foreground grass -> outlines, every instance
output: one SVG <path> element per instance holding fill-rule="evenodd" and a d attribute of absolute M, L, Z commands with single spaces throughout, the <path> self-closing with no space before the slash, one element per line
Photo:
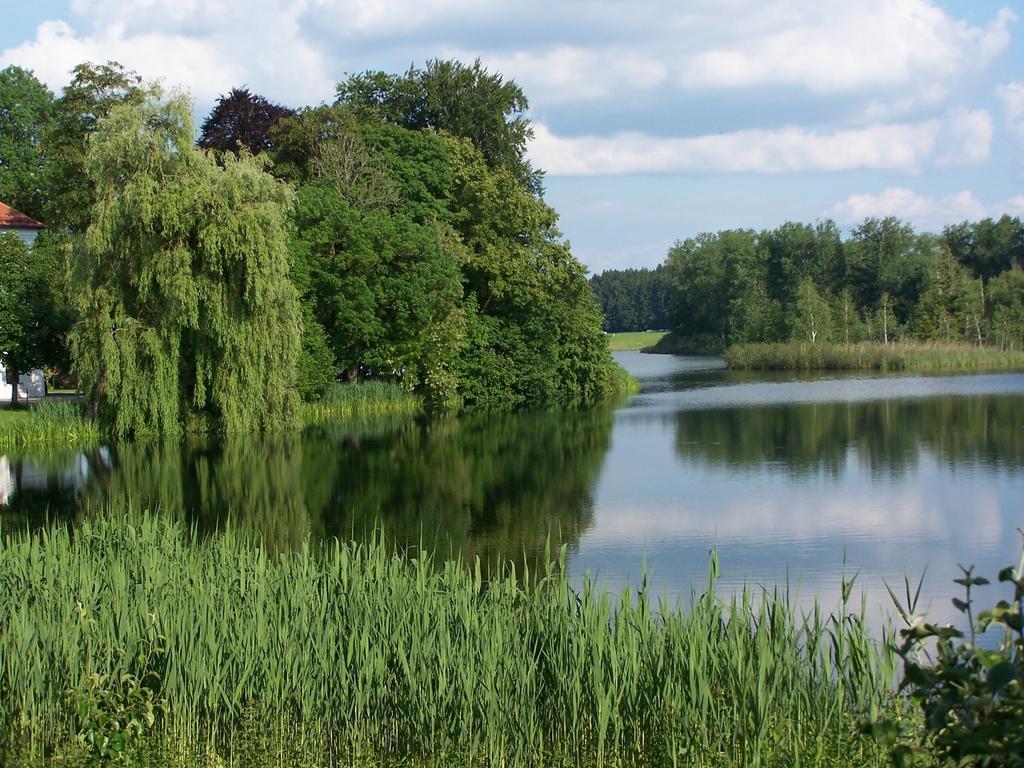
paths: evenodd
<path fill-rule="evenodd" d="M 745 592 L 725 602 L 714 596 L 714 559 L 707 593 L 692 596 L 689 608 L 654 599 L 644 583 L 612 600 L 588 580 L 574 590 L 555 560 L 528 576 L 508 568 L 495 578 L 483 579 L 480 567 L 397 554 L 379 540 L 364 545 L 333 543 L 273 556 L 229 531 L 202 542 L 173 524 L 149 517 L 133 521 L 103 521 L 4 539 L 0 551 L 0 731 L 9 762 L 66 765 L 95 758 L 98 744 L 119 744 L 125 764 L 174 765 L 700 765 L 705 766 L 886 765 L 878 748 L 857 733 L 857 718 L 887 702 L 895 657 L 871 641 L 861 615 L 841 606 L 832 616 L 798 614 L 783 595 Z"/>
<path fill-rule="evenodd" d="M 874 370 L 890 371 L 907 370 L 1024 370 L 1024 352 L 1013 352 L 964 344 L 923 342 L 903 342 L 887 344 L 875 342 L 853 344 L 791 343 L 733 345 L 726 351 L 724 357 L 729 368 L 760 370 Z"/>
<path fill-rule="evenodd" d="M 83 447 L 97 443 L 100 435 L 97 425 L 83 416 L 79 404 L 65 401 L 45 400 L 29 408 L 12 410 L 8 408 L 0 409 L 0 450 L 46 445 L 57 445 L 65 447 Z"/>
<path fill-rule="evenodd" d="M 608 334 L 609 350 L 614 351 L 632 351 L 641 350 L 656 345 L 668 333 L 664 332 L 646 332 L 625 332 Z"/>

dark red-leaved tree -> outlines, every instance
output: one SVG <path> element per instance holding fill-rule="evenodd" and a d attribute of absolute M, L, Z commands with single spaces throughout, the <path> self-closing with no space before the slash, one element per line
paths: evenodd
<path fill-rule="evenodd" d="M 295 110 L 272 103 L 262 96 L 253 94 L 245 87 L 234 89 L 227 95 L 220 98 L 202 126 L 198 146 L 205 148 L 238 153 L 241 147 L 247 147 L 251 153 L 255 154 L 274 149 L 274 144 L 271 134 L 271 127 L 281 119 L 295 115 Z"/>

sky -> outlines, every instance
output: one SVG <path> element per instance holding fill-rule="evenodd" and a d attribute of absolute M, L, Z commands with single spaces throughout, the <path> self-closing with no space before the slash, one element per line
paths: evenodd
<path fill-rule="evenodd" d="M 771 228 L 788 221 L 813 222 L 831 217 L 848 229 L 870 216 L 895 215 L 924 230 L 939 231 L 946 224 L 1002 214 L 1024 215 L 1024 3 L 1019 0 L 555 0 L 179 0 L 1 0 L 0 66 L 23 65 L 59 93 L 77 62 L 116 60 L 146 77 L 190 90 L 200 120 L 220 95 L 239 85 L 293 108 L 332 100 L 336 82 L 365 69 L 401 72 L 432 58 L 475 59 L 523 86 L 536 134 L 528 149 L 532 162 L 546 171 L 545 198 L 561 215 L 561 226 L 577 257 L 593 271 L 658 265 L 675 241 L 726 228 Z"/>

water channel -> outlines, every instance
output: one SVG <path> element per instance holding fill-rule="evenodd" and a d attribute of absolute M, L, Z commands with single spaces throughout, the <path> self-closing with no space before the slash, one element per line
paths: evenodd
<path fill-rule="evenodd" d="M 577 580 L 587 572 L 615 591 L 638 583 L 644 570 L 656 591 L 683 598 L 705 583 L 710 550 L 717 551 L 722 593 L 750 586 L 788 588 L 806 606 L 817 596 L 827 608 L 837 602 L 843 575 L 856 575 L 870 614 L 881 616 L 892 609 L 884 584 L 902 585 L 904 575 L 925 576 L 922 603 L 933 619 L 952 620 L 957 563 L 973 564 L 988 577 L 1019 558 L 1024 520 L 1024 374 L 942 375 L 842 375 L 742 374 L 725 370 L 717 359 L 618 353 L 617 357 L 642 383 L 641 393 L 622 406 L 588 411 L 491 414 L 318 428 L 284 438 L 111 445 L 84 452 L 36 451 L 0 457 L 0 525 L 6 531 L 125 509 L 158 509 L 208 533 L 226 524 L 259 533 L 272 548 L 293 547 L 307 538 L 358 538 L 377 525 L 404 542 L 492 562 L 500 558 L 535 561 L 548 541 L 567 544 L 569 570 Z"/>

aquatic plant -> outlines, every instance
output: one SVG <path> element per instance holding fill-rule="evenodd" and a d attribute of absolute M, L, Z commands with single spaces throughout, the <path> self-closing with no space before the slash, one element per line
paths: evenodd
<path fill-rule="evenodd" d="M 729 347 L 724 355 L 728 368 L 762 370 L 878 370 L 887 371 L 910 370 L 1024 370 L 1024 352 L 958 343 L 922 342 L 830 344 L 820 343 L 789 342 L 766 344 L 740 344 Z"/>
<path fill-rule="evenodd" d="M 0 410 L 0 450 L 42 444 L 78 446 L 95 444 L 99 440 L 100 432 L 95 422 L 84 417 L 79 404 L 65 401 L 44 400 L 29 409 L 19 410 Z"/>
<path fill-rule="evenodd" d="M 849 608 L 850 581 L 835 612 L 798 613 L 785 593 L 744 591 L 725 601 L 714 595 L 717 561 L 710 560 L 708 589 L 684 606 L 651 594 L 646 580 L 613 598 L 587 577 L 575 588 L 564 571 L 565 550 L 528 575 L 510 565 L 486 579 L 480 563 L 435 562 L 427 555 L 406 556 L 378 537 L 367 544 L 326 543 L 271 556 L 265 548 L 230 531 L 202 541 L 181 526 L 146 516 L 22 534 L 7 532 L 0 550 L 0 730 L 7 754 L 30 758 L 63 750 L 62 736 L 83 730 L 65 694 L 95 680 L 152 681 L 152 698 L 134 686 L 102 701 L 160 713 L 154 750 L 173 756 L 165 764 L 234 764 L 253 749 L 288 765 L 287 754 L 300 755 L 295 764 L 571 765 L 882 765 L 885 751 L 857 731 L 858 719 L 886 705 L 896 656 L 872 640 L 861 612 Z M 161 653 L 149 652 L 159 636 Z"/>
<path fill-rule="evenodd" d="M 423 411 L 423 399 L 397 384 L 381 381 L 363 381 L 348 383 L 335 383 L 324 392 L 320 400 L 304 404 L 303 409 L 303 420 L 306 425 L 339 420 L 364 419 L 402 415 L 413 415 Z"/>

